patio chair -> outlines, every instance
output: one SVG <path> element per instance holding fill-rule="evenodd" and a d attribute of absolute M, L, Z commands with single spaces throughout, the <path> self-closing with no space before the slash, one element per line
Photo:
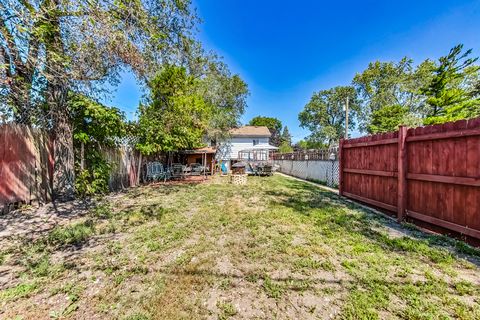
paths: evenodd
<path fill-rule="evenodd" d="M 169 175 L 160 162 L 151 162 L 147 163 L 147 181 L 158 181 L 163 180 L 165 181 Z"/>
<path fill-rule="evenodd" d="M 193 164 L 191 164 L 191 175 L 195 175 L 197 176 L 201 175 L 206 171 L 204 166 L 200 165 L 202 164 L 195 163 Z"/>
<path fill-rule="evenodd" d="M 171 174 L 173 179 L 184 179 L 185 177 L 185 166 L 181 164 L 175 163 L 177 164 L 173 164 L 171 168 Z"/>
<path fill-rule="evenodd" d="M 261 176 L 271 176 L 273 173 L 272 166 L 268 164 L 259 164 L 257 167 L 257 174 Z"/>
<path fill-rule="evenodd" d="M 148 162 L 146 165 L 147 169 L 146 176 L 146 181 L 150 182 L 154 180 L 155 178 L 155 174 L 154 163 L 152 162 Z"/>

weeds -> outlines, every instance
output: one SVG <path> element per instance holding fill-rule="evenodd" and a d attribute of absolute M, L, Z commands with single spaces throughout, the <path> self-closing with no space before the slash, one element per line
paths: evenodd
<path fill-rule="evenodd" d="M 13 301 L 18 299 L 27 297 L 33 293 L 37 288 L 37 284 L 35 283 L 23 283 L 14 287 L 6 289 L 2 291 L 0 291 L 0 301 Z"/>
<path fill-rule="evenodd" d="M 57 227 L 48 235 L 47 240 L 49 244 L 56 246 L 75 245 L 79 245 L 89 239 L 95 232 L 95 226 L 92 220 L 86 220 L 86 221 L 63 227 Z"/>
<path fill-rule="evenodd" d="M 225 320 L 236 315 L 237 313 L 237 311 L 232 303 L 228 302 L 217 301 L 217 307 L 219 308 L 220 312 L 219 316 L 217 317 L 221 320 Z"/>
<path fill-rule="evenodd" d="M 268 276 L 264 278 L 262 286 L 264 290 L 268 297 L 276 299 L 280 298 L 284 292 L 284 287 L 278 283 L 275 282 Z"/>

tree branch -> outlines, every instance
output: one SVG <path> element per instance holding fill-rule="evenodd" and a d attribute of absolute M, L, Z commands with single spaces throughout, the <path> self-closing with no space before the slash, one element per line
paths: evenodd
<path fill-rule="evenodd" d="M 0 32 L 3 36 L 7 45 L 9 51 L 11 56 L 12 56 L 14 63 L 20 62 L 21 64 L 21 60 L 14 39 L 13 35 L 10 30 L 9 30 L 5 20 L 4 20 L 3 16 L 0 15 Z"/>

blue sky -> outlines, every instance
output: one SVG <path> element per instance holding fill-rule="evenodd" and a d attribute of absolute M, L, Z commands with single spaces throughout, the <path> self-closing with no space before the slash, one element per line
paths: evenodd
<path fill-rule="evenodd" d="M 398 60 L 405 55 L 419 62 L 427 58 L 436 58 L 447 53 L 450 48 L 459 43 L 465 44 L 466 48 L 473 48 L 475 56 L 480 56 L 480 1 L 442 0 L 412 1 L 408 0 L 398 1 L 310 1 L 192 0 L 203 22 L 199 27 L 199 38 L 207 49 L 212 49 L 222 56 L 233 72 L 239 74 L 249 85 L 248 109 L 242 119 L 243 124 L 258 115 L 278 117 L 288 127 L 295 141 L 300 140 L 309 132 L 299 127 L 297 116 L 309 99 L 313 92 L 339 85 L 348 85 L 355 74 L 365 69 L 369 62 L 377 60 L 387 61 Z M 124 110 L 129 118 L 133 117 L 141 95 L 140 90 L 130 74 L 124 72 L 120 85 L 107 102 Z"/>

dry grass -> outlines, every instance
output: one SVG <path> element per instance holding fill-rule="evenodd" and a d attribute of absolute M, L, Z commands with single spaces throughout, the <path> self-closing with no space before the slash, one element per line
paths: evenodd
<path fill-rule="evenodd" d="M 0 292 L 0 317 L 28 319 L 61 318 L 90 319 L 317 319 L 335 318 L 340 319 L 443 319 L 447 318 L 480 319 L 480 286 L 478 250 L 445 238 L 428 236 L 407 226 L 400 226 L 344 202 L 336 196 L 301 182 L 278 176 L 269 178 L 249 178 L 248 188 L 241 188 L 227 184 L 219 178 L 206 184 L 190 185 L 158 185 L 133 189 L 126 193 L 109 197 L 79 221 L 57 228 L 35 241 L 26 241 L 20 245 L 10 246 L 0 254 L 1 267 L 9 280 Z"/>

